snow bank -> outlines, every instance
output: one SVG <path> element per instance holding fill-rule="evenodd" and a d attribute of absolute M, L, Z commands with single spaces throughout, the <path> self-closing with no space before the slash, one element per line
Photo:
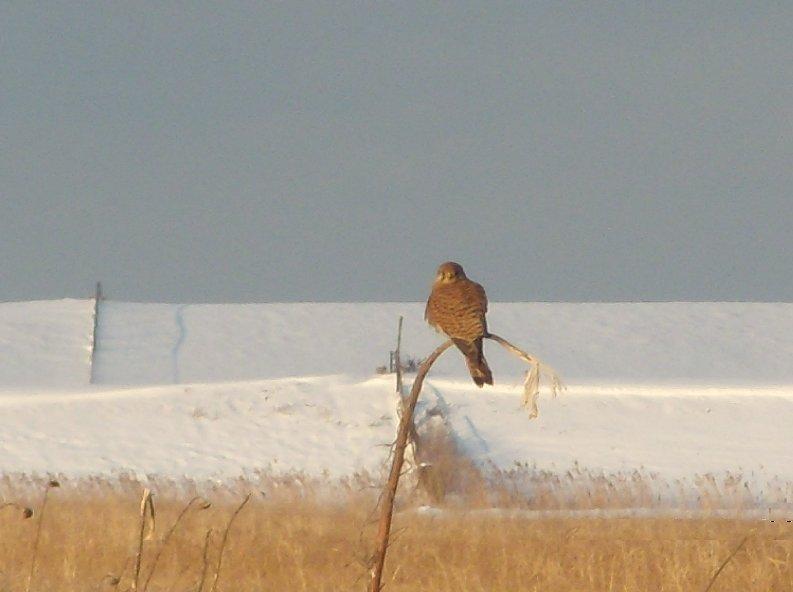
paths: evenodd
<path fill-rule="evenodd" d="M 446 415 L 466 453 L 482 465 L 492 464 L 505 470 L 522 463 L 556 473 L 563 473 L 575 464 L 589 470 L 610 473 L 629 473 L 637 469 L 657 474 L 665 480 L 691 479 L 694 475 L 736 473 L 753 483 L 778 477 L 793 482 L 793 440 L 789 438 L 793 419 L 793 388 L 702 390 L 649 391 L 626 389 L 618 394 L 599 393 L 583 387 L 571 389 L 561 397 L 541 399 L 539 417 L 530 421 L 519 407 L 521 388 L 494 388 L 476 392 L 462 382 L 435 380 L 430 385 L 447 409 Z"/>
<path fill-rule="evenodd" d="M 197 478 L 232 478 L 261 471 L 339 477 L 362 471 L 377 472 L 393 439 L 396 420 L 392 377 L 374 377 L 375 367 L 386 363 L 395 343 L 397 318 L 405 316 L 403 353 L 418 357 L 426 354 L 442 339 L 424 325 L 422 303 L 195 305 L 104 303 L 101 309 L 95 372 L 99 384 L 88 385 L 91 301 L 0 303 L 0 472 L 106 474 L 120 471 Z M 788 436 L 793 414 L 793 304 L 688 303 L 599 304 L 494 303 L 489 318 L 491 328 L 556 367 L 571 388 L 560 399 L 541 398 L 539 419 L 530 421 L 519 405 L 523 367 L 492 343 L 486 350 L 497 381 L 494 388 L 476 389 L 466 376 L 464 363 L 454 349 L 441 359 L 427 382 L 422 406 L 439 405 L 464 450 L 478 462 L 508 469 L 518 462 L 561 473 L 575 463 L 589 471 L 621 472 L 643 469 L 669 481 L 710 473 L 742 474 L 753 484 L 793 481 L 793 441 Z"/>
<path fill-rule="evenodd" d="M 59 473 L 71 476 L 107 475 L 122 472 L 145 476 L 187 477 L 197 479 L 229 479 L 263 472 L 274 475 L 299 472 L 333 479 L 363 471 L 378 474 L 387 453 L 386 444 L 394 439 L 396 401 L 392 382 L 382 378 L 356 383 L 332 377 L 323 377 L 234 383 L 147 387 L 80 392 L 6 393 L 0 395 L 0 471 L 41 474 Z"/>
<path fill-rule="evenodd" d="M 423 322 L 423 303 L 372 303 L 196 304 L 183 305 L 104 302 L 101 307 L 95 374 L 98 383 L 123 385 L 237 381 L 339 373 L 362 378 L 371 376 L 377 366 L 388 363 L 388 352 L 395 348 L 397 317 L 404 316 L 403 354 L 424 357 L 442 339 Z M 558 369 L 568 384 L 607 385 L 718 385 L 793 384 L 793 304 L 731 303 L 492 303 L 489 318 L 490 329 L 517 343 Z M 72 386 L 86 383 L 89 375 L 88 356 L 91 327 L 91 301 L 66 300 L 57 302 L 0 303 L 0 387 L 26 385 Z M 485 346 L 498 382 L 510 381 L 523 367 L 493 343 Z M 446 356 L 436 365 L 434 376 L 465 378 L 465 366 L 456 356 Z"/>
<path fill-rule="evenodd" d="M 403 352 L 416 357 L 427 355 L 442 339 L 424 323 L 422 303 L 311 303 L 227 305 L 171 305 L 110 303 L 102 305 L 96 377 L 104 384 L 151 384 L 240 380 L 341 373 L 362 378 L 371 376 L 377 366 L 388 363 L 388 352 L 395 347 L 397 318 L 404 315 Z M 627 303 L 623 304 L 493 303 L 489 316 L 489 327 L 555 367 L 569 384 L 722 385 L 793 384 L 793 305 L 732 303 Z M 492 342 L 486 346 L 497 382 L 508 383 L 524 368 Z M 434 376 L 465 377 L 465 366 L 457 356 L 444 356 L 434 370 Z"/>
<path fill-rule="evenodd" d="M 12 303 L 0 303 L 0 387 L 19 386 L 76 386 L 86 384 L 90 378 L 90 357 L 93 305 L 92 301 L 82 300 L 62 300 Z"/>
<path fill-rule="evenodd" d="M 344 375 L 225 383 L 35 391 L 23 390 L 0 392 L 0 472 L 59 473 L 70 475 L 111 475 L 119 472 L 199 479 L 230 479 L 259 472 L 274 474 L 301 472 L 314 476 L 343 477 L 364 471 L 378 475 L 394 436 L 397 419 L 392 376 L 362 380 Z M 793 441 L 788 437 L 793 420 L 793 390 L 772 388 L 750 391 L 719 390 L 648 393 L 625 391 L 618 394 L 575 388 L 557 399 L 542 398 L 540 417 L 531 421 L 520 405 L 521 385 L 478 389 L 467 381 L 433 378 L 427 380 L 418 415 L 438 407 L 464 451 L 480 465 L 511 469 L 519 462 L 560 475 L 576 464 L 583 470 L 608 474 L 641 470 L 667 483 L 709 473 L 741 475 L 758 493 L 770 482 L 793 482 Z"/>

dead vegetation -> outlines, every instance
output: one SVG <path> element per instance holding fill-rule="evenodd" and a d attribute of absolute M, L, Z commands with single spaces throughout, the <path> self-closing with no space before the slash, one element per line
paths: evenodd
<path fill-rule="evenodd" d="M 31 591 L 62 592 L 100 590 L 136 590 L 185 592 L 287 590 L 349 591 L 366 589 L 374 526 L 372 519 L 376 490 L 365 475 L 354 482 L 330 484 L 295 476 L 218 485 L 162 482 L 141 483 L 133 479 L 71 481 L 59 478 L 60 487 L 46 488 L 47 480 L 5 478 L 0 484 L 5 505 L 0 512 L 0 591 Z M 560 508 L 627 507 L 653 488 L 652 483 L 638 484 L 644 477 L 626 476 L 608 486 L 605 481 L 587 482 L 585 472 L 556 480 L 534 471 L 533 483 L 541 495 L 520 495 L 502 483 L 500 493 L 486 492 L 486 481 L 465 481 L 471 488 L 462 487 L 452 458 L 445 458 L 433 477 L 445 500 L 444 509 L 424 510 L 421 505 L 440 494 L 409 488 L 399 499 L 384 582 L 389 590 L 406 591 L 663 590 L 673 591 L 780 590 L 793 588 L 793 523 L 742 519 L 738 508 L 732 517 L 674 518 L 600 518 L 553 515 L 538 518 L 532 511 Z M 142 499 L 145 486 L 151 488 L 155 521 Z M 44 491 L 48 491 L 43 523 L 41 513 Z M 567 491 L 563 500 L 553 498 L 553 492 Z M 507 504 L 511 510 L 496 509 L 493 504 Z M 530 472 L 515 470 L 525 480 Z M 592 494 L 611 490 L 610 497 Z M 453 477 L 444 484 L 444 473 Z"/>

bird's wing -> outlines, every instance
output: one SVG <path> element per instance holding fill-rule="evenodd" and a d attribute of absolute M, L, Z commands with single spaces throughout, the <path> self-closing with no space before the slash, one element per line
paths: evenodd
<path fill-rule="evenodd" d="M 425 309 L 424 317 L 428 324 L 432 327 L 437 331 L 441 331 L 435 318 L 433 309 L 435 304 L 434 299 L 435 295 L 435 289 L 433 288 L 428 299 Z"/>
<path fill-rule="evenodd" d="M 479 300 L 483 315 L 487 312 L 488 308 L 488 302 L 486 294 L 484 288 L 479 284 L 475 282 L 472 282 Z"/>
<path fill-rule="evenodd" d="M 484 288 L 479 284 L 475 282 L 472 282 L 473 294 L 476 299 L 481 321 L 482 329 L 487 336 L 488 332 L 486 315 L 488 308 L 488 300 Z"/>

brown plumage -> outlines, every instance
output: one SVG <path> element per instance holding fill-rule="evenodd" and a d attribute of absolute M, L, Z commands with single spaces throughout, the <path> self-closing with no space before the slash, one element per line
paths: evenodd
<path fill-rule="evenodd" d="M 487 305 L 487 297 L 481 285 L 468 279 L 460 265 L 453 262 L 446 262 L 439 266 L 425 310 L 425 318 L 430 325 L 449 336 L 464 355 L 471 376 L 477 386 L 481 387 L 485 384 L 493 384 L 492 373 L 483 354 L 483 338 L 488 335 L 486 319 Z"/>

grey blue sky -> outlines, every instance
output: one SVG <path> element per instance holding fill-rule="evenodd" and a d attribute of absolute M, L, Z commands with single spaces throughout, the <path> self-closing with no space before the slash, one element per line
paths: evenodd
<path fill-rule="evenodd" d="M 94 281 L 101 278 L 111 299 L 147 301 L 341 301 L 425 299 L 436 265 L 446 259 L 459 260 L 494 300 L 793 300 L 793 2 L 770 2 L 392 3 L 140 2 L 118 3 L 9 1 L 0 10 L 0 301 L 90 295 Z"/>

